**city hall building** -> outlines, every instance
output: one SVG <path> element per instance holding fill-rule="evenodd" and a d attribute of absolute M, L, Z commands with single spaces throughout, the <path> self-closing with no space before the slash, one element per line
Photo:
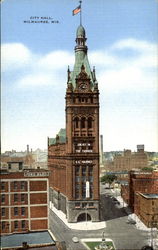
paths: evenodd
<path fill-rule="evenodd" d="M 75 64 L 72 72 L 68 67 L 67 75 L 66 102 L 65 110 L 66 120 L 66 129 L 61 129 L 56 138 L 48 138 L 48 165 L 50 172 L 49 180 L 50 182 L 50 205 L 65 213 L 68 222 L 75 222 L 88 220 L 95 221 L 99 221 L 99 94 L 98 85 L 95 74 L 95 69 L 91 70 L 87 56 L 86 35 L 84 27 L 81 24 L 77 29 L 76 37 L 75 56 Z"/>

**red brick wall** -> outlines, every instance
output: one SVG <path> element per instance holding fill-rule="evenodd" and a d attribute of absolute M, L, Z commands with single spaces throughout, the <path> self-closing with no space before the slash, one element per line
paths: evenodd
<path fill-rule="evenodd" d="M 48 217 L 46 216 L 48 216 L 47 211 L 47 206 L 34 206 L 36 207 L 32 207 L 30 208 L 31 214 L 31 218 Z"/>
<path fill-rule="evenodd" d="M 5 201 L 3 202 L 1 202 L 2 193 L 0 196 L 0 206 L 8 206 L 9 204 L 9 195 L 7 194 L 5 194 Z"/>
<path fill-rule="evenodd" d="M 47 193 L 31 193 L 30 196 L 30 204 L 46 204 L 47 202 Z"/>
<path fill-rule="evenodd" d="M 16 181 L 17 183 L 17 188 L 14 188 L 14 181 L 13 181 L 10 183 L 11 187 L 11 192 L 27 192 L 28 188 L 27 185 L 27 181 L 24 181 L 24 186 L 22 189 L 21 184 L 23 181 Z"/>
<path fill-rule="evenodd" d="M 1 219 L 5 220 L 9 218 L 9 208 L 7 207 L 5 207 L 5 216 L 2 216 L 2 206 L 0 209 L 0 219 L 3 220 Z"/>
<path fill-rule="evenodd" d="M 156 198 L 147 198 L 142 195 L 139 193 L 137 193 L 136 196 L 136 204 L 134 208 L 137 215 L 147 227 L 149 227 L 153 226 L 152 223 L 157 223 L 158 221 L 158 213 L 157 215 L 158 209 L 158 199 Z"/>
<path fill-rule="evenodd" d="M 39 230 L 42 229 L 40 230 L 47 229 L 48 228 L 48 224 L 47 220 L 32 220 L 31 223 L 31 230 Z"/>
<path fill-rule="evenodd" d="M 25 226 L 26 224 L 25 228 L 22 229 L 21 222 L 23 221 L 19 220 L 18 223 L 18 227 L 16 230 L 14 227 L 14 221 L 11 222 L 11 232 L 16 232 L 27 231 L 29 226 L 28 227 L 28 222 L 26 219 L 25 222 Z"/>
<path fill-rule="evenodd" d="M 30 191 L 46 191 L 47 189 L 47 182 L 45 181 L 30 181 Z"/>
<path fill-rule="evenodd" d="M 121 185 L 121 196 L 126 203 L 128 204 L 129 202 L 129 186 L 127 185 Z"/>
<path fill-rule="evenodd" d="M 138 192 L 152 194 L 158 194 L 158 172 L 154 171 L 150 173 L 150 172 L 145 173 L 141 172 L 137 173 L 138 172 L 131 171 L 129 175 L 129 188 L 130 192 L 129 197 L 129 203 L 132 209 L 134 210 L 135 202 L 136 204 L 135 197 L 135 193 Z"/>
<path fill-rule="evenodd" d="M 25 207 L 25 215 L 22 215 L 22 211 L 21 210 L 23 209 L 21 209 L 23 206 L 19 207 L 17 207 L 18 209 L 18 215 L 14 215 L 14 208 L 16 207 L 12 207 L 11 210 L 11 219 L 17 220 L 18 219 L 26 219 L 28 216 L 28 207 Z"/>
<path fill-rule="evenodd" d="M 1 179 L 0 188 L 0 192 L 8 192 L 8 182 L 3 182 L 3 179 Z M 2 181 L 4 184 L 4 188 L 2 188 Z"/>
<path fill-rule="evenodd" d="M 0 232 L 1 234 L 5 234 L 9 233 L 9 224 L 6 220 L 5 223 L 5 227 L 2 231 L 2 221 L 0 221 Z"/>
<path fill-rule="evenodd" d="M 14 193 L 14 194 L 11 194 L 11 205 L 16 206 L 17 205 L 21 205 L 28 204 L 28 195 L 26 192 L 24 198 L 26 200 L 22 201 L 21 200 L 21 193 Z M 17 194 L 18 200 L 19 201 L 14 201 L 14 195 L 15 194 Z"/>

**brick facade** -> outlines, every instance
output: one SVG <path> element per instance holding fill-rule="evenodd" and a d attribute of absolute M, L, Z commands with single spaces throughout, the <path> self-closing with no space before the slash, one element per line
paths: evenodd
<path fill-rule="evenodd" d="M 121 196 L 126 203 L 127 204 L 129 204 L 129 185 L 127 184 L 121 184 Z"/>
<path fill-rule="evenodd" d="M 0 212 L 1 218 L 1 234 L 13 233 L 16 232 L 26 232 L 34 230 L 38 231 L 39 230 L 44 230 L 48 229 L 48 211 L 49 193 L 49 189 L 48 178 L 49 172 L 45 170 L 29 170 L 21 172 L 2 172 L 0 176 L 1 178 L 1 198 L 0 202 L 1 208 Z"/>
<path fill-rule="evenodd" d="M 129 179 L 128 184 L 122 184 L 121 187 L 121 195 L 123 199 L 129 206 L 132 210 L 142 221 L 145 225 L 149 227 L 153 227 L 154 225 L 158 226 L 158 171 L 149 172 L 145 172 L 133 170 L 129 172 Z"/>
<path fill-rule="evenodd" d="M 148 227 L 157 227 L 158 229 L 158 194 L 144 194 L 137 192 L 135 195 L 136 204 L 135 207 L 135 212 L 136 214 L 144 224 Z"/>
<path fill-rule="evenodd" d="M 113 171 L 125 171 L 123 170 L 129 171 L 133 169 L 141 169 L 148 166 L 148 157 L 146 153 L 144 152 L 144 148 L 139 149 L 138 145 L 137 152 L 132 153 L 131 150 L 124 150 L 124 151 L 123 155 L 118 155 L 114 157 L 114 162 L 112 168 L 113 166 Z"/>
<path fill-rule="evenodd" d="M 129 178 L 129 205 L 132 209 L 134 212 L 135 200 L 135 196 L 136 192 L 139 192 L 147 194 L 158 194 L 158 173 L 157 171 L 149 172 L 134 171 L 130 171 Z"/>

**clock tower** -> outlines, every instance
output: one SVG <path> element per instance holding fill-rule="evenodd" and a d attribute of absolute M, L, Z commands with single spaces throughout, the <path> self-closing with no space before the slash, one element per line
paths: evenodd
<path fill-rule="evenodd" d="M 95 74 L 95 69 L 91 70 L 87 56 L 86 35 L 84 27 L 80 25 L 77 30 L 76 36 L 75 57 L 75 63 L 72 71 L 71 72 L 68 66 L 67 77 L 67 85 L 65 98 L 66 102 L 65 112 L 66 116 L 66 130 L 62 129 L 60 131 L 56 138 L 48 138 L 48 166 L 51 173 L 50 176 L 50 208 L 56 207 L 55 208 L 65 213 L 68 222 L 76 222 L 90 220 L 93 222 L 99 221 L 99 138 L 99 94 L 98 85 Z"/>
<path fill-rule="evenodd" d="M 86 35 L 84 27 L 80 25 L 77 30 L 75 52 L 75 64 L 72 72 L 71 73 L 68 67 L 68 77 L 66 95 L 66 128 L 67 144 L 66 151 L 68 159 L 67 160 L 68 175 L 67 177 L 70 181 L 67 206 L 68 218 L 71 218 L 70 221 L 80 221 L 87 219 L 94 221 L 99 221 L 99 96 L 98 85 L 95 74 L 95 69 L 91 71 L 87 56 Z"/>

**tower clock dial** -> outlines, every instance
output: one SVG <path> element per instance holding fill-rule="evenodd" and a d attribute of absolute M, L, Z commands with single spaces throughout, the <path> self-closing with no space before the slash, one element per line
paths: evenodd
<path fill-rule="evenodd" d="M 81 83 L 79 86 L 79 90 L 83 92 L 84 92 L 88 90 L 88 86 L 87 83 Z"/>

